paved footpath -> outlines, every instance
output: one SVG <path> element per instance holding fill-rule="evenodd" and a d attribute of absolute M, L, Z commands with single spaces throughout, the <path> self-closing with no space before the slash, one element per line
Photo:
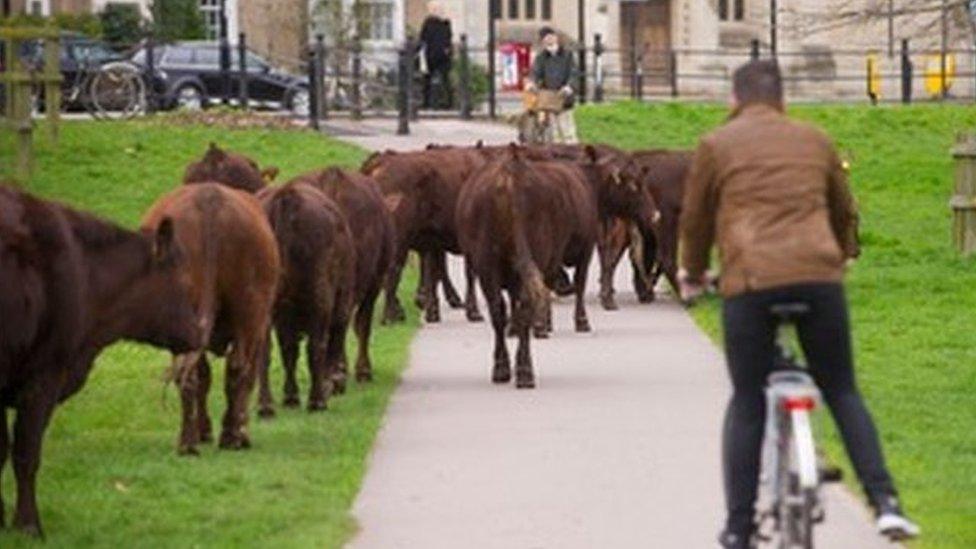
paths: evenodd
<path fill-rule="evenodd" d="M 593 298 L 588 302 L 593 334 L 573 333 L 571 301 L 563 299 L 554 308 L 556 332 L 550 340 L 532 342 L 538 388 L 529 392 L 490 383 L 492 337 L 489 325 L 466 323 L 461 312 L 445 310 L 444 323 L 423 327 L 414 342 L 408 368 L 391 403 L 353 512 L 361 529 L 349 546 L 356 548 L 658 548 L 713 548 L 721 521 L 722 499 L 719 456 L 720 423 L 729 392 L 722 356 L 678 304 L 665 298 L 651 306 L 639 305 L 630 291 L 629 268 L 621 267 L 616 278 L 621 311 L 604 312 Z M 827 523 L 818 528 L 818 547 L 862 549 L 892 547 L 874 535 L 867 510 L 843 489 L 829 488 L 826 494 Z M 456 134 L 486 136 L 499 130 L 479 126 Z M 454 281 L 462 281 L 459 260 L 450 264 Z"/>

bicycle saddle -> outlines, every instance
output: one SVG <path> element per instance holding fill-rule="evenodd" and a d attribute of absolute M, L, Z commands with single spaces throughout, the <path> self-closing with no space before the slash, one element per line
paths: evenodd
<path fill-rule="evenodd" d="M 772 305 L 769 309 L 770 314 L 782 323 L 791 323 L 805 316 L 809 313 L 810 309 L 809 305 L 805 303 L 781 303 Z"/>

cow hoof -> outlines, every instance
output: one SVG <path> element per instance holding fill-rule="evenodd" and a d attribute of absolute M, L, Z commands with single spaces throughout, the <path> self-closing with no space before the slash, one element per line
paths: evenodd
<path fill-rule="evenodd" d="M 258 416 L 265 419 L 269 419 L 275 417 L 276 413 L 273 407 L 261 407 L 258 411 Z"/>
<path fill-rule="evenodd" d="M 644 293 L 638 294 L 638 299 L 639 303 L 644 304 L 649 304 L 654 302 L 656 298 L 655 294 L 653 292 L 648 294 Z"/>
<path fill-rule="evenodd" d="M 615 299 L 611 297 L 601 298 L 601 304 L 604 310 L 611 311 L 615 311 L 619 309 L 619 307 L 615 301 Z"/>
<path fill-rule="evenodd" d="M 592 331 L 591 325 L 587 319 L 576 320 L 576 332 L 581 333 L 587 333 Z"/>
<path fill-rule="evenodd" d="M 307 408 L 308 412 L 312 413 L 319 412 L 327 410 L 327 405 L 325 400 L 317 400 L 315 401 L 309 401 Z"/>
<path fill-rule="evenodd" d="M 345 394 L 346 390 L 346 376 L 332 378 L 333 388 L 333 393 L 337 395 Z"/>
<path fill-rule="evenodd" d="M 179 456 L 199 456 L 200 454 L 199 450 L 193 445 L 180 445 L 177 452 Z"/>
<path fill-rule="evenodd" d="M 434 312 L 428 311 L 425 315 L 425 321 L 428 323 L 437 323 L 441 322 L 441 318 L 439 312 Z"/>
<path fill-rule="evenodd" d="M 27 523 L 20 523 L 15 520 L 14 529 L 26 536 L 37 538 L 44 538 L 43 533 L 39 524 L 35 522 Z"/>
<path fill-rule="evenodd" d="M 534 389 L 536 386 L 533 374 L 518 374 L 516 381 L 516 389 Z"/>
<path fill-rule="evenodd" d="M 356 379 L 357 383 L 365 383 L 373 381 L 373 376 L 371 371 L 357 371 L 356 375 Z"/>
<path fill-rule="evenodd" d="M 250 448 L 250 443 L 249 438 L 245 435 L 231 435 L 228 433 L 223 433 L 218 447 L 227 450 L 242 450 Z"/>
<path fill-rule="evenodd" d="M 537 327 L 533 329 L 533 336 L 537 339 L 549 339 L 551 332 L 543 327 Z"/>
<path fill-rule="evenodd" d="M 492 374 L 492 382 L 496 384 L 506 384 L 511 381 L 512 375 L 510 370 L 501 370 L 496 368 Z"/>
<path fill-rule="evenodd" d="M 484 316 L 477 310 L 466 310 L 466 317 L 469 322 L 484 322 Z"/>
<path fill-rule="evenodd" d="M 458 298 L 458 299 L 447 298 L 447 302 L 450 308 L 455 309 L 463 309 L 465 306 L 464 302 Z"/>

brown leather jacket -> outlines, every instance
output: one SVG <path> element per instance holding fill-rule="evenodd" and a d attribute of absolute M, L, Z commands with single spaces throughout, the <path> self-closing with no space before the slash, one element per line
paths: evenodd
<path fill-rule="evenodd" d="M 858 256 L 856 206 L 848 185 L 845 168 L 829 138 L 822 132 L 810 126 L 792 121 L 777 108 L 754 103 L 733 114 L 730 122 L 701 139 L 688 179 L 681 217 L 682 265 L 693 279 L 701 276 L 708 267 L 711 246 L 717 238 L 722 270 L 720 290 L 728 298 L 746 292 L 802 283 L 840 282 L 843 277 L 846 259 Z"/>

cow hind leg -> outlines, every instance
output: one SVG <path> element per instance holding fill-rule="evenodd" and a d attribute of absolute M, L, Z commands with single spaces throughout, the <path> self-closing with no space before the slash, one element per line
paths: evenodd
<path fill-rule="evenodd" d="M 248 420 L 248 403 L 256 376 L 256 363 L 260 353 L 262 336 L 267 330 L 246 330 L 246 335 L 238 333 L 228 357 L 225 380 L 225 397 L 227 405 L 222 423 L 222 430 L 219 444 L 220 448 L 236 450 L 249 448 L 251 444 L 247 430 Z"/>
<path fill-rule="evenodd" d="M 376 290 L 371 290 L 365 297 L 356 311 L 355 322 L 355 330 L 358 342 L 358 353 L 355 372 L 357 382 L 368 382 L 373 380 L 371 359 L 369 353 L 369 346 L 371 338 L 373 314 L 377 297 Z"/>
<path fill-rule="evenodd" d="M 508 383 L 512 376 L 510 359 L 506 343 L 506 331 L 508 327 L 508 322 L 505 302 L 500 289 L 493 281 L 486 281 L 482 279 L 482 289 L 487 305 L 495 337 L 494 354 L 494 360 L 492 374 L 492 383 Z"/>
<path fill-rule="evenodd" d="M 300 335 L 292 326 L 282 325 L 278 327 L 277 332 L 284 374 L 283 397 L 283 405 L 287 408 L 297 408 L 300 404 L 299 391 L 296 374 L 299 351 L 299 345 Z"/>
<path fill-rule="evenodd" d="M 275 412 L 272 393 L 270 387 L 270 381 L 269 376 L 271 364 L 270 357 L 269 346 L 264 349 L 258 363 L 259 375 L 259 382 L 258 413 L 259 417 L 266 418 L 274 417 Z M 270 344 L 270 333 L 268 339 Z"/>
<path fill-rule="evenodd" d="M 327 387 L 329 394 L 344 394 L 347 375 L 346 340 L 350 318 L 350 311 L 346 308 L 341 308 L 334 313 L 328 329 L 325 363 L 326 361 Z M 341 302 L 341 298 L 336 301 Z"/>
<path fill-rule="evenodd" d="M 212 425 L 208 410 L 207 401 L 212 382 L 212 371 L 205 352 L 200 357 L 197 367 L 197 399 L 196 412 L 197 420 L 199 441 L 205 443 L 213 442 Z"/>
<path fill-rule="evenodd" d="M 588 267 L 591 254 L 585 254 L 585 257 L 575 267 L 573 283 L 575 296 L 575 310 L 574 319 L 576 332 L 584 333 L 592 330 L 588 317 L 585 305 L 585 296 L 588 272 Z"/>
<path fill-rule="evenodd" d="M 309 412 L 322 411 L 327 408 L 327 396 L 326 385 L 332 385 L 327 379 L 328 375 L 326 368 L 326 354 L 327 336 L 324 327 L 315 327 L 310 333 L 306 345 L 306 350 L 310 381 L 310 385 L 307 408 Z M 325 321 L 324 325 L 329 324 Z"/>
<path fill-rule="evenodd" d="M 43 435 L 55 405 L 55 389 L 49 387 L 30 391 L 30 396 L 18 407 L 14 428 L 12 459 L 17 485 L 17 500 L 13 524 L 16 529 L 33 536 L 43 536 L 36 500 L 36 477 L 40 462 Z"/>
<path fill-rule="evenodd" d="M 600 294 L 601 306 L 606 310 L 610 311 L 620 309 L 615 299 L 615 291 L 613 285 L 614 274 L 625 249 L 623 243 L 614 239 L 611 231 L 607 229 L 599 241 L 598 252 L 600 260 Z"/>
<path fill-rule="evenodd" d="M 383 324 L 390 324 L 405 321 L 406 316 L 397 294 L 401 276 L 406 262 L 407 254 L 405 250 L 396 256 L 390 270 L 387 275 L 384 286 L 385 302 L 385 306 L 382 321 Z"/>
<path fill-rule="evenodd" d="M 516 354 L 516 389 L 530 389 L 535 387 L 535 380 L 530 351 L 530 326 L 533 320 L 533 307 L 530 299 L 520 299 L 517 310 L 513 311 L 513 323 L 516 327 L 518 342 Z"/>
<path fill-rule="evenodd" d="M 484 318 L 479 310 L 476 292 L 476 287 L 477 283 L 475 273 L 466 257 L 465 262 L 466 288 L 466 297 L 465 302 L 466 318 L 471 322 L 483 322 Z"/>
<path fill-rule="evenodd" d="M 440 308 L 439 299 L 435 290 L 438 279 L 437 252 L 432 252 L 425 254 L 425 258 L 422 264 L 422 270 L 423 274 L 421 282 L 422 289 L 421 293 L 425 298 L 422 307 L 425 312 L 425 321 L 429 323 L 437 323 L 441 321 Z"/>
<path fill-rule="evenodd" d="M 200 399 L 199 370 L 204 354 L 203 350 L 174 357 L 174 368 L 180 392 L 181 404 L 181 429 L 177 450 L 179 455 L 199 455 L 197 446 L 200 441 L 200 423 L 198 417 L 199 412 L 198 407 Z"/>

